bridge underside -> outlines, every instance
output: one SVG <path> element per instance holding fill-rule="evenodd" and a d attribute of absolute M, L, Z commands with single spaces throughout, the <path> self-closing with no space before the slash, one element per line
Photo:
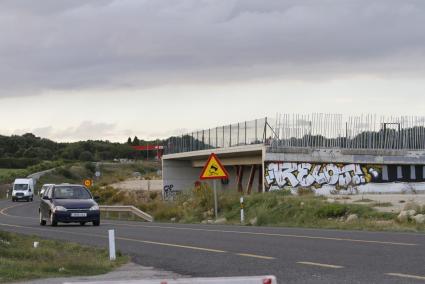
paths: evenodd
<path fill-rule="evenodd" d="M 221 162 L 225 167 L 229 174 L 229 180 L 218 182 L 220 188 L 224 190 L 237 190 L 242 193 L 263 192 L 263 153 L 265 149 L 263 145 L 248 146 L 198 151 L 167 155 L 163 159 L 163 176 L 165 193 L 186 190 L 194 187 L 195 183 L 199 181 L 199 177 L 204 166 L 210 154 L 214 152 L 219 158 Z"/>

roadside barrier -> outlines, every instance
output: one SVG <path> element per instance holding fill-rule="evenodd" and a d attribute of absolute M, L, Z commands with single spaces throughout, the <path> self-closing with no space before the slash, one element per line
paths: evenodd
<path fill-rule="evenodd" d="M 144 219 L 145 221 L 152 222 L 154 221 L 154 218 L 150 215 L 145 212 L 144 212 L 133 206 L 116 206 L 103 205 L 99 206 L 100 211 L 105 212 L 129 212 L 140 218 Z"/>

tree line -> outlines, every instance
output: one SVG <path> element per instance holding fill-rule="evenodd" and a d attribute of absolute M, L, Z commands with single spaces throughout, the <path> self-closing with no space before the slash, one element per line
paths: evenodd
<path fill-rule="evenodd" d="M 148 143 L 161 143 L 161 141 L 152 142 L 140 140 L 136 137 L 132 140 L 131 138 L 125 143 L 115 143 L 108 141 L 92 140 L 69 143 L 60 143 L 47 139 L 38 137 L 31 133 L 22 135 L 4 136 L 0 135 L 0 168 L 25 168 L 39 163 L 42 161 L 68 160 L 73 161 L 94 161 L 120 159 L 142 159 L 148 157 L 153 157 L 153 155 L 134 150 L 131 146 L 138 145 L 145 145 Z"/>

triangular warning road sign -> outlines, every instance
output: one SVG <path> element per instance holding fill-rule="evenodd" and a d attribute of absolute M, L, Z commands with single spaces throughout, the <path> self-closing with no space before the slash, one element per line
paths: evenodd
<path fill-rule="evenodd" d="M 226 179 L 229 177 L 228 173 L 225 168 L 221 163 L 218 158 L 214 153 L 212 153 L 204 167 L 204 168 L 200 176 L 200 179 Z"/>

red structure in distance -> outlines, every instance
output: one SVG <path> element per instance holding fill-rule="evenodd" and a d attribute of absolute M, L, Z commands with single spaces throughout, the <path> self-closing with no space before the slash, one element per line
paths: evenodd
<path fill-rule="evenodd" d="M 141 151 L 157 151 L 157 158 L 160 160 L 162 158 L 164 150 L 164 146 L 154 145 L 144 145 L 142 146 L 131 146 L 134 150 Z"/>

